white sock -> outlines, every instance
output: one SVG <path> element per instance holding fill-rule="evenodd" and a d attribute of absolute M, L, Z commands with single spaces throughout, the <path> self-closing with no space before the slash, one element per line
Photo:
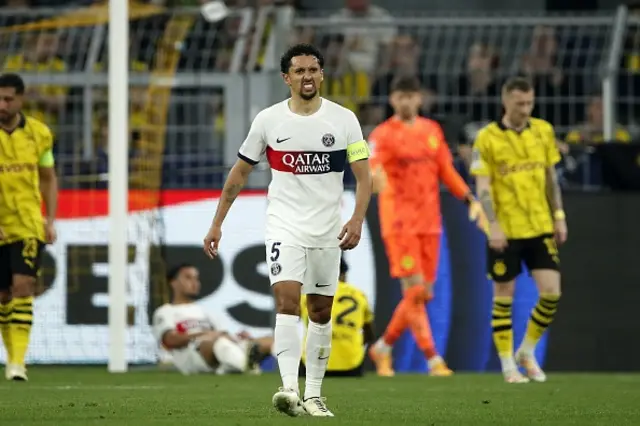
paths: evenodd
<path fill-rule="evenodd" d="M 525 338 L 519 348 L 517 352 L 520 352 L 527 356 L 531 357 L 534 356 L 535 349 L 536 347 L 536 343 L 534 342 L 529 341 Z"/>
<path fill-rule="evenodd" d="M 505 372 L 513 371 L 518 369 L 514 358 L 512 355 L 508 355 L 510 356 L 500 356 L 500 360 L 502 368 L 502 371 Z"/>
<path fill-rule="evenodd" d="M 388 345 L 384 340 L 382 337 L 375 342 L 374 346 L 376 351 L 386 354 L 390 354 L 392 351 L 392 346 Z"/>
<path fill-rule="evenodd" d="M 277 314 L 275 327 L 273 348 L 276 356 L 284 388 L 294 390 L 299 393 L 298 379 L 298 375 L 302 353 L 302 345 L 300 336 L 298 331 L 300 318 L 298 316 L 285 314 Z"/>
<path fill-rule="evenodd" d="M 307 399 L 321 396 L 321 388 L 323 379 L 326 371 L 331 349 L 332 328 L 331 321 L 325 324 L 319 324 L 309 321 L 307 334 L 306 349 L 306 375 L 304 399 Z"/>
<path fill-rule="evenodd" d="M 247 362 L 247 356 L 246 351 L 241 348 L 238 344 L 227 337 L 223 336 L 217 338 L 213 345 L 213 352 L 219 362 L 225 371 L 234 370 L 239 372 L 243 372 L 246 370 Z"/>

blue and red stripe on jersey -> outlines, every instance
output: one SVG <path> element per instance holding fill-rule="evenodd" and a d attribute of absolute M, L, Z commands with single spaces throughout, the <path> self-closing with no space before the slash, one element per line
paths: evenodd
<path fill-rule="evenodd" d="M 328 151 L 279 151 L 267 146 L 266 153 L 267 159 L 272 169 L 282 172 L 297 174 L 324 174 L 334 172 L 343 172 L 345 168 L 347 156 L 346 149 L 342 150 Z"/>

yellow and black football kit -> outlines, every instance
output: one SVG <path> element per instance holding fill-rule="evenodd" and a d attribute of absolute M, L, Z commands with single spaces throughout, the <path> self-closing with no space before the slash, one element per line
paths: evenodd
<path fill-rule="evenodd" d="M 11 283 L 11 277 L 15 274 L 37 276 L 40 268 L 40 259 L 45 239 L 39 176 L 39 167 L 54 167 L 54 160 L 52 152 L 53 138 L 51 131 L 45 124 L 31 117 L 21 116 L 21 120 L 17 128 L 10 133 L 0 129 L 0 228 L 5 236 L 0 242 L 0 289 L 8 289 Z"/>
<path fill-rule="evenodd" d="M 19 124 L 11 133 L 0 129 L 0 228 L 5 236 L 0 242 L 0 291 L 10 291 L 14 275 L 23 275 L 35 277 L 39 274 L 41 257 L 45 239 L 44 221 L 41 209 L 42 202 L 39 169 L 54 167 L 52 133 L 46 125 L 34 118 L 22 115 Z M 14 296 L 9 302 L 0 304 L 0 330 L 7 353 L 8 364 L 24 366 L 33 318 L 33 296 Z"/>
<path fill-rule="evenodd" d="M 540 269 L 559 269 L 558 251 L 553 237 L 554 225 L 546 191 L 546 169 L 558 163 L 561 157 L 557 148 L 554 130 L 551 124 L 541 119 L 531 118 L 526 127 L 520 132 L 507 128 L 500 122 L 494 122 L 481 129 L 474 144 L 471 172 L 474 176 L 490 176 L 493 202 L 498 221 L 508 240 L 508 247 L 501 253 L 489 248 L 487 263 L 489 273 L 495 282 L 509 282 L 522 272 L 521 265 L 523 261 L 529 270 Z"/>
<path fill-rule="evenodd" d="M 326 376 L 358 376 L 363 374 L 363 364 L 365 356 L 363 329 L 365 325 L 373 322 L 374 316 L 366 297 L 362 291 L 349 283 L 339 282 L 335 293 L 332 311 L 332 331 L 331 352 L 328 363 Z M 306 325 L 308 321 L 308 314 L 306 306 L 306 298 L 303 294 L 301 302 L 301 317 Z M 306 356 L 303 352 L 302 360 L 303 364 Z"/>

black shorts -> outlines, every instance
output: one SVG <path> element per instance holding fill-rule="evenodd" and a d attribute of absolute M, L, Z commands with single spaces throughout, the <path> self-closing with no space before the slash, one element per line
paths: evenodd
<path fill-rule="evenodd" d="M 36 239 L 26 239 L 3 245 L 0 245 L 0 290 L 9 290 L 11 287 L 13 275 L 23 275 L 30 276 L 35 278 L 39 276 L 41 264 L 42 253 L 45 245 L 40 241 Z"/>
<path fill-rule="evenodd" d="M 364 377 L 364 362 L 355 368 L 350 370 L 336 370 L 332 371 L 330 370 L 326 370 L 325 377 Z M 303 378 L 306 374 L 306 369 L 305 364 L 301 361 L 299 369 L 299 376 Z"/>
<path fill-rule="evenodd" d="M 489 272 L 489 276 L 496 282 L 509 282 L 516 278 L 522 271 L 522 263 L 524 263 L 529 271 L 540 269 L 560 270 L 560 261 L 557 246 L 553 234 L 546 234 L 538 237 L 523 239 L 508 239 L 508 245 L 503 252 L 498 252 L 488 247 L 487 256 L 487 267 Z"/>

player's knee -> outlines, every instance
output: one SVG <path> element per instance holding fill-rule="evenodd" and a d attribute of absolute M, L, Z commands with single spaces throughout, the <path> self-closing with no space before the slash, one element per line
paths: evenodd
<path fill-rule="evenodd" d="M 277 313 L 298 316 L 300 315 L 300 295 L 301 287 L 299 283 L 291 282 L 283 282 L 279 283 L 276 283 L 273 288 Z"/>
<path fill-rule="evenodd" d="M 331 314 L 333 303 L 333 297 L 321 295 L 308 295 L 307 300 L 307 307 L 309 318 L 312 321 L 317 324 L 327 324 L 331 319 Z"/>
<path fill-rule="evenodd" d="M 33 296 L 35 291 L 36 282 L 36 278 L 31 276 L 23 275 L 14 275 L 12 281 L 12 286 L 11 290 L 13 297 L 24 297 Z"/>
<path fill-rule="evenodd" d="M 332 310 L 331 305 L 327 306 L 321 306 L 310 306 L 308 311 L 309 315 L 309 319 L 313 322 L 317 324 L 327 324 L 331 319 L 331 312 Z"/>
<path fill-rule="evenodd" d="M 547 294 L 555 296 L 559 296 L 561 293 L 560 276 L 559 272 L 551 270 L 534 270 L 532 273 L 537 285 L 538 291 L 541 294 Z"/>
<path fill-rule="evenodd" d="M 410 276 L 402 278 L 401 277 L 401 282 L 403 290 L 407 290 L 412 287 L 420 285 L 424 285 L 424 280 L 422 275 L 420 274 L 415 274 Z"/>
<path fill-rule="evenodd" d="M 513 281 L 502 283 L 494 283 L 494 297 L 513 297 L 515 290 L 515 282 Z"/>
<path fill-rule="evenodd" d="M 11 293 L 8 291 L 0 291 L 0 304 L 4 304 L 8 303 L 11 299 Z"/>

